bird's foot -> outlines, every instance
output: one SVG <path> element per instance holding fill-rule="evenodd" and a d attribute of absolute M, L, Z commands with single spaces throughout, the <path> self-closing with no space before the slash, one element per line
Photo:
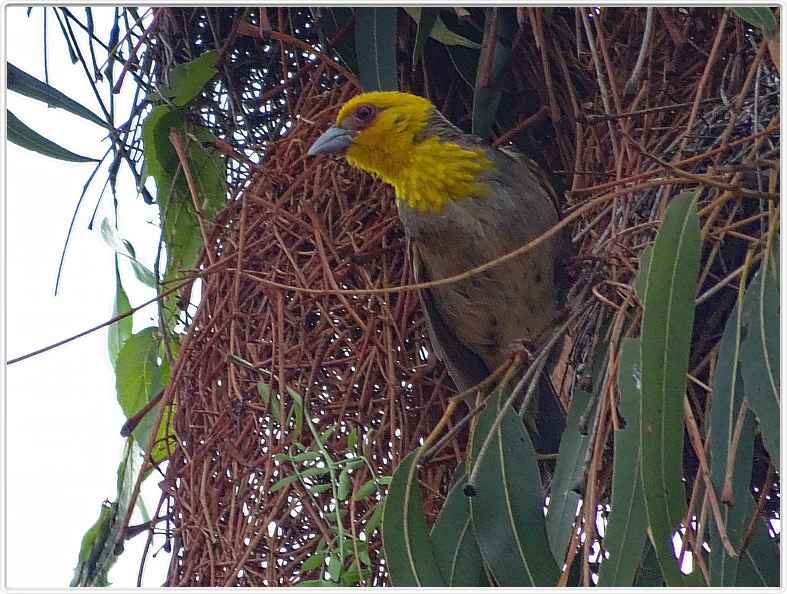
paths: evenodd
<path fill-rule="evenodd" d="M 535 346 L 534 342 L 529 339 L 519 339 L 510 343 L 503 348 L 503 352 L 506 356 L 510 357 L 520 353 L 524 355 L 524 358 L 527 364 L 532 364 L 535 358 L 534 354 Z"/>

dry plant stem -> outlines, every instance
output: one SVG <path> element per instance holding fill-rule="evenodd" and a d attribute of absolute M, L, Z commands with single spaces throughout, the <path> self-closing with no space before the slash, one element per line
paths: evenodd
<path fill-rule="evenodd" d="M 460 430 L 479 413 L 486 407 L 486 401 L 484 400 L 477 404 L 461 419 L 440 439 L 435 442 L 434 445 L 424 452 L 420 457 L 420 461 L 423 463 L 430 461 L 445 445 L 449 443 Z M 422 447 L 422 451 L 427 446 L 429 438 L 426 439 Z M 430 433 L 430 438 L 433 436 Z"/>
<path fill-rule="evenodd" d="M 499 7 L 492 7 L 490 17 L 491 20 L 486 41 L 481 47 L 482 60 L 481 71 L 479 77 L 479 84 L 483 87 L 489 87 L 490 81 L 492 63 L 496 44 L 496 37 Z"/>
<path fill-rule="evenodd" d="M 549 65 L 549 59 L 547 53 L 547 44 L 544 37 L 542 8 L 528 8 L 532 28 L 537 48 L 540 50 L 543 73 L 548 95 L 550 115 L 553 125 L 557 125 L 560 120 L 560 112 L 557 103 L 553 82 Z"/>
<path fill-rule="evenodd" d="M 554 332 L 549 340 L 521 378 L 501 408 L 483 441 L 476 458 L 466 484 L 474 489 L 477 481 L 477 475 L 495 434 L 498 430 L 507 411 L 512 405 L 525 385 L 534 378 L 536 372 L 546 360 L 550 351 L 583 309 L 580 307 Z"/>
<path fill-rule="evenodd" d="M 425 453 L 419 457 L 423 459 L 429 459 L 467 422 L 475 416 L 484 406 L 485 394 L 501 374 L 505 371 L 509 371 L 509 375 L 521 365 L 521 355 L 517 354 L 513 361 L 507 361 L 496 369 L 476 386 L 460 392 L 449 399 L 449 404 L 440 419 L 421 446 L 421 451 Z M 481 400 L 461 421 L 450 430 L 444 438 L 436 443 L 434 447 L 428 448 L 439 433 L 446 425 L 457 406 L 473 394 L 477 394 Z M 507 378 L 503 381 L 507 384 Z"/>
<path fill-rule="evenodd" d="M 687 551 L 687 545 L 690 541 L 695 552 L 702 549 L 697 547 L 697 532 L 691 528 L 691 519 L 694 515 L 697 503 L 702 493 L 702 489 L 703 481 L 695 480 L 693 486 L 691 495 L 688 507 L 682 522 L 685 529 L 681 538 L 681 545 L 678 557 L 678 567 L 683 567 L 684 558 Z M 699 554 L 692 558 L 703 557 Z M 707 454 L 707 442 L 706 444 L 706 456 Z M 707 584 L 707 576 L 704 576 Z"/>
<path fill-rule="evenodd" d="M 535 113 L 522 119 L 509 130 L 493 141 L 492 145 L 498 147 L 506 143 L 518 134 L 525 130 L 538 121 L 544 118 L 544 117 L 550 109 L 546 106 L 542 105 Z"/>
<path fill-rule="evenodd" d="M 703 91 L 707 83 L 718 52 L 719 47 L 726 34 L 725 28 L 728 17 L 728 11 L 725 10 L 720 21 L 712 47 L 702 75 L 698 84 L 693 105 L 685 128 L 686 132 L 674 160 L 679 161 L 686 147 L 698 113 Z"/>
<path fill-rule="evenodd" d="M 775 466 L 769 461 L 767 472 L 756 508 L 748 525 L 747 530 L 742 539 L 738 555 L 742 555 L 747 549 L 749 543 L 753 535 L 763 510 L 767 495 L 772 487 L 775 474 Z"/>
<path fill-rule="evenodd" d="M 729 555 L 735 558 L 736 554 L 735 550 L 730 541 L 725 528 L 718 500 L 715 493 L 705 455 L 701 437 L 692 413 L 688 398 L 684 396 L 683 403 L 687 432 L 696 455 L 699 461 L 700 471 L 702 475 L 702 479 L 705 483 L 707 496 L 719 531 L 722 544 Z"/>
<path fill-rule="evenodd" d="M 744 396 L 737 415 L 729 448 L 727 454 L 723 487 L 720 497 L 720 501 L 727 505 L 736 505 L 732 494 L 733 484 L 732 484 L 737 450 L 747 413 L 749 409 L 747 397 Z"/>
<path fill-rule="evenodd" d="M 153 298 L 110 319 L 102 323 L 77 334 L 32 352 L 26 354 L 7 361 L 7 365 L 13 364 L 43 353 L 63 345 L 101 329 L 132 315 L 138 311 L 175 292 L 192 282 L 194 278 L 190 278 L 181 282 L 158 294 Z M 203 271 L 195 276 L 201 276 L 208 271 Z"/>
<path fill-rule="evenodd" d="M 595 68 L 598 85 L 606 115 L 610 115 L 612 112 L 609 100 L 609 93 L 604 79 L 593 33 L 587 18 L 583 11 L 587 9 L 575 8 L 577 19 L 581 21 L 584 27 Z M 616 138 L 612 126 L 611 122 L 607 121 L 610 136 L 609 136 L 616 163 L 619 157 L 619 150 Z"/>
<path fill-rule="evenodd" d="M 628 138 L 643 155 L 667 169 L 680 178 L 727 191 L 732 195 L 737 195 L 755 199 L 780 201 L 780 193 L 761 192 L 744 188 L 718 180 L 714 177 L 696 174 L 679 168 L 664 161 L 655 155 L 651 154 L 637 141 L 624 131 L 621 133 Z"/>
<path fill-rule="evenodd" d="M 136 55 L 143 42 L 147 40 L 151 30 L 155 27 L 158 14 L 160 9 L 153 9 L 154 15 L 147 29 L 144 29 L 134 46 L 132 51 L 127 60 L 123 63 L 123 67 L 113 87 L 112 93 L 116 94 L 120 92 L 126 74 L 129 70 Z M 148 13 L 146 12 L 137 19 L 126 35 L 130 34 L 130 31 L 146 17 Z M 123 40 L 119 40 L 114 51 L 125 41 L 125 36 Z"/>
<path fill-rule="evenodd" d="M 361 85 L 356 76 L 342 66 L 327 54 L 321 51 L 317 51 L 315 47 L 299 39 L 287 34 L 275 31 L 270 31 L 270 38 L 277 41 L 282 41 L 293 45 L 306 52 L 313 53 L 317 56 L 326 64 L 335 70 L 352 84 L 356 89 L 360 89 Z M 260 30 L 249 23 L 242 23 L 239 28 L 239 33 L 245 35 L 260 38 Z"/>
<path fill-rule="evenodd" d="M 739 139 L 721 144 L 716 148 L 671 164 L 669 167 L 663 167 L 638 173 L 621 179 L 614 180 L 593 186 L 572 190 L 571 195 L 577 196 L 609 189 L 620 185 L 663 174 L 672 167 L 681 167 L 699 161 L 706 159 L 711 156 L 717 155 L 731 148 L 750 142 L 755 139 L 765 137 L 776 132 L 780 129 L 780 124 L 776 122 L 764 129 Z"/>
<path fill-rule="evenodd" d="M 734 270 L 727 275 L 716 284 L 701 295 L 695 300 L 695 306 L 703 303 L 718 292 L 727 286 L 744 272 L 748 265 L 744 264 Z M 758 262 L 763 256 L 763 251 L 759 251 L 754 253 L 751 260 L 751 264 Z"/>
<path fill-rule="evenodd" d="M 648 6 L 646 13 L 645 23 L 642 41 L 638 57 L 629 79 L 625 85 L 622 92 L 624 97 L 633 94 L 642 77 L 642 73 L 648 51 L 650 39 L 652 33 L 654 8 Z"/>
<path fill-rule="evenodd" d="M 214 264 L 213 257 L 213 251 L 208 240 L 208 233 L 205 226 L 205 220 L 202 211 L 199 198 L 183 144 L 183 140 L 178 130 L 172 129 L 169 134 L 169 138 L 179 158 L 181 168 L 185 176 L 197 217 L 204 244 L 206 248 L 205 252 L 210 264 Z"/>

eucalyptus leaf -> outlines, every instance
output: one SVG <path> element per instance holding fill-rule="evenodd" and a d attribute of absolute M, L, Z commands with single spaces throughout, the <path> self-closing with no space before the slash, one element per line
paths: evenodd
<path fill-rule="evenodd" d="M 397 587 L 439 587 L 447 585 L 438 565 L 432 543 L 427 528 L 423 510 L 423 500 L 417 477 L 417 457 L 420 452 L 416 450 L 403 459 L 396 469 L 383 509 L 383 542 L 386 562 L 389 568 L 392 584 Z"/>
<path fill-rule="evenodd" d="M 506 410 L 499 429 L 492 431 L 492 424 L 501 410 L 503 396 L 498 389 L 489 397 L 486 409 L 481 415 L 473 435 L 472 458 L 475 464 L 484 438 L 492 433 L 491 445 L 479 467 L 477 475 L 477 493 L 470 501 L 474 531 L 485 562 L 497 584 L 505 587 L 536 586 L 543 587 L 556 585 L 559 576 L 558 566 L 550 550 L 543 513 L 544 499 L 535 451 L 524 425 L 516 413 L 510 408 Z"/>
<path fill-rule="evenodd" d="M 743 318 L 747 334 L 740 347 L 741 371 L 751 408 L 756 415 L 765 446 L 775 466 L 780 466 L 781 407 L 780 402 L 780 294 L 778 253 L 773 248 L 765 257 L 746 292 L 743 304 Z M 780 244 L 776 238 L 774 248 Z"/>
<path fill-rule="evenodd" d="M 100 160 L 80 155 L 66 149 L 41 135 L 33 130 L 16 117 L 13 112 L 7 109 L 7 136 L 8 140 L 21 147 L 43 155 L 49 157 L 64 161 L 75 162 L 97 162 Z"/>
<path fill-rule="evenodd" d="M 629 587 L 633 585 L 638 568 L 645 552 L 647 522 L 640 470 L 640 421 L 641 377 L 640 344 L 639 339 L 625 338 L 621 343 L 618 366 L 617 383 L 620 396 L 619 410 L 625 425 L 615 432 L 611 504 L 611 508 L 602 546 L 610 555 L 600 566 L 598 585 L 604 587 L 622 586 Z"/>
<path fill-rule="evenodd" d="M 366 91 L 385 91 L 398 89 L 396 55 L 397 9 L 392 7 L 358 7 L 356 11 L 355 43 L 358 60 L 358 72 L 359 78 Z"/>
<path fill-rule="evenodd" d="M 674 554 L 672 544 L 673 533 L 678 529 L 686 511 L 686 492 L 682 481 L 684 432 L 683 403 L 686 388 L 689 347 L 691 343 L 701 240 L 694 193 L 681 193 L 670 202 L 656 238 L 644 286 L 644 309 L 641 334 L 642 395 L 641 403 L 641 472 L 647 512 L 662 573 L 670 586 L 695 586 L 701 583 L 698 569 L 687 575 L 681 572 Z"/>
<path fill-rule="evenodd" d="M 449 585 L 455 587 L 474 587 L 491 585 L 487 578 L 482 556 L 473 530 L 468 499 L 462 491 L 464 481 L 460 481 L 451 488 L 430 534 L 438 564 Z"/>
<path fill-rule="evenodd" d="M 579 494 L 575 491 L 575 487 L 581 479 L 585 468 L 586 455 L 590 442 L 590 434 L 582 435 L 579 429 L 580 420 L 590 401 L 591 394 L 576 388 L 573 393 L 567 416 L 566 428 L 561 439 L 558 458 L 550 489 L 550 500 L 546 517 L 546 527 L 551 549 L 556 562 L 561 565 L 563 564 L 572 535 L 578 504 L 580 500 Z"/>
<path fill-rule="evenodd" d="M 107 123 L 100 117 L 87 108 L 69 97 L 57 89 L 25 72 L 7 61 L 7 83 L 8 89 L 44 103 L 51 107 L 61 108 L 69 112 L 104 128 L 108 127 Z"/>

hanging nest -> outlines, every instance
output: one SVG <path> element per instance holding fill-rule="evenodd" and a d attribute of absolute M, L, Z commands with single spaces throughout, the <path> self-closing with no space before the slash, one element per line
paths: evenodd
<path fill-rule="evenodd" d="M 432 356 L 415 291 L 397 289 L 413 282 L 391 189 L 338 160 L 308 159 L 305 151 L 333 120 L 339 105 L 361 90 L 353 76 L 319 56 L 309 60 L 291 37 L 315 44 L 319 33 L 306 9 L 270 9 L 261 13 L 222 9 L 158 8 L 158 27 L 149 48 L 161 69 L 215 46 L 227 54 L 218 84 L 195 109 L 193 115 L 246 155 L 262 148 L 261 164 L 242 163 L 231 170 L 238 191 L 209 229 L 210 252 L 203 254 L 199 304 L 183 341 L 165 396 L 178 403 L 173 432 L 177 439 L 162 484 L 175 541 L 168 585 L 290 585 L 318 577 L 329 544 L 341 542 L 354 564 L 341 569 L 364 585 L 389 584 L 379 530 L 379 511 L 388 481 L 400 459 L 417 447 L 443 413 L 453 387 L 443 365 Z M 697 190 L 705 240 L 694 346 L 691 354 L 689 396 L 695 420 L 701 427 L 719 338 L 737 296 L 739 275 L 748 248 L 765 238 L 776 217 L 779 155 L 779 79 L 763 42 L 722 9 L 656 9 L 644 67 L 628 86 L 645 30 L 646 9 L 606 9 L 587 20 L 580 9 L 559 9 L 548 27 L 539 9 L 521 9 L 504 100 L 506 119 L 494 127 L 497 139 L 537 148 L 567 187 L 565 210 L 575 239 L 579 272 L 575 292 L 593 297 L 575 302 L 583 311 L 568 332 L 574 349 L 564 357 L 561 396 L 568 405 L 575 383 L 597 394 L 584 498 L 566 565 L 579 553 L 594 572 L 602 558 L 595 529 L 597 514 L 609 502 L 611 433 L 619 424 L 614 380 L 620 339 L 637 331 L 642 309 L 633 289 L 641 250 L 652 242 L 669 199 L 683 189 Z M 445 46 L 428 42 L 419 70 L 407 62 L 415 27 L 405 14 L 400 20 L 401 87 L 428 96 L 456 123 L 468 127 L 473 91 L 445 66 Z M 453 472 L 464 454 L 467 435 L 461 432 L 419 474 L 430 523 L 440 509 Z M 777 477 L 758 438 L 752 482 L 765 518 L 778 508 Z M 703 453 L 687 445 L 685 472 L 692 515 L 706 517 L 699 460 Z M 247 35 L 246 22 L 273 32 L 268 39 Z M 702 535 L 687 531 L 688 549 L 701 550 Z"/>

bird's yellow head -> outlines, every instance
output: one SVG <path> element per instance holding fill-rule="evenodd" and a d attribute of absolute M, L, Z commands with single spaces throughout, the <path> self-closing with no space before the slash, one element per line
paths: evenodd
<path fill-rule="evenodd" d="M 454 141 L 460 134 L 443 117 L 429 100 L 411 94 L 392 91 L 363 93 L 353 98 L 340 108 L 336 123 L 318 138 L 309 150 L 309 154 L 343 154 L 352 165 L 375 175 L 395 187 L 397 200 L 404 200 L 414 209 L 440 211 L 451 199 L 488 195 L 489 188 L 479 175 L 493 166 L 482 147 L 465 147 Z M 440 134 L 450 130 L 450 134 Z"/>

